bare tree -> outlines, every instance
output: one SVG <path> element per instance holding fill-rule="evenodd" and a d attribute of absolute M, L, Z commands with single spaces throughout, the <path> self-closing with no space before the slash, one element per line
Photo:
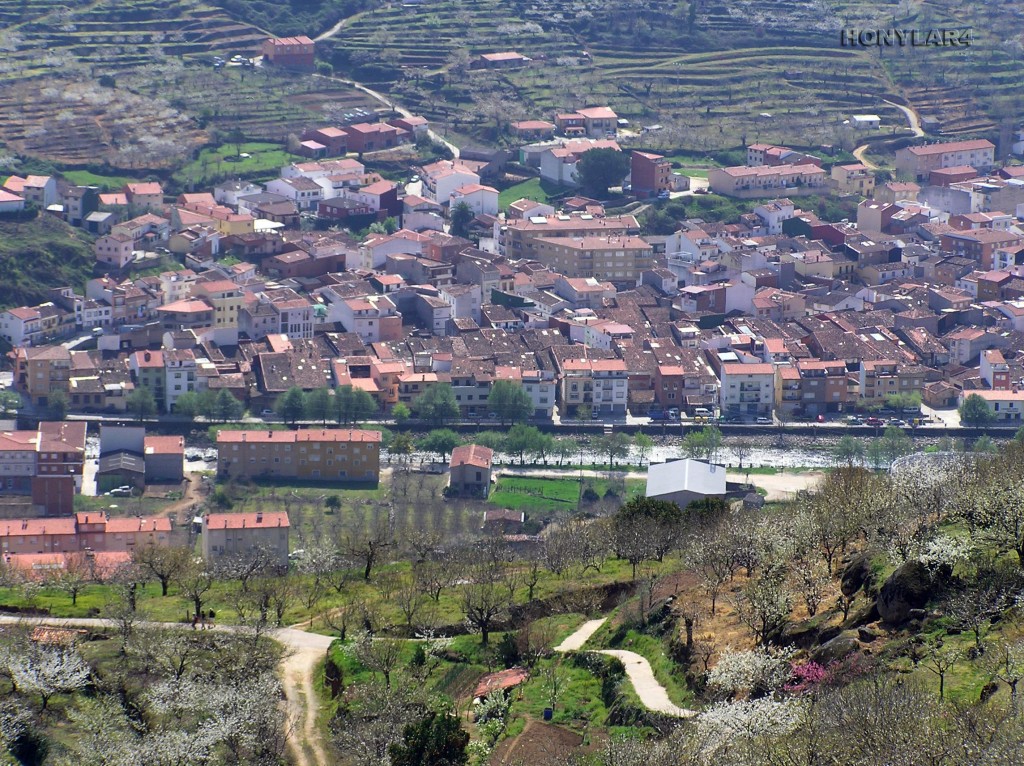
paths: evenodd
<path fill-rule="evenodd" d="M 183 547 L 165 546 L 160 546 L 153 544 L 145 544 L 132 551 L 132 560 L 139 571 L 157 579 L 161 586 L 161 596 L 167 596 L 169 584 L 175 580 L 187 566 L 192 555 L 189 550 Z"/>
<path fill-rule="evenodd" d="M 203 612 L 204 599 L 212 587 L 215 580 L 213 572 L 203 561 L 190 560 L 184 568 L 177 574 L 177 583 L 183 595 L 192 601 L 195 616 L 199 617 Z"/>
<path fill-rule="evenodd" d="M 940 700 L 944 699 L 945 683 L 946 674 L 964 657 L 958 647 L 943 646 L 939 644 L 935 644 L 930 647 L 928 652 L 921 662 L 922 666 L 939 677 L 939 694 Z"/>
<path fill-rule="evenodd" d="M 391 689 L 391 681 L 392 675 L 400 659 L 404 642 L 396 639 L 375 637 L 364 631 L 355 638 L 350 646 L 355 657 L 360 663 L 375 673 L 381 673 L 387 691 Z"/>

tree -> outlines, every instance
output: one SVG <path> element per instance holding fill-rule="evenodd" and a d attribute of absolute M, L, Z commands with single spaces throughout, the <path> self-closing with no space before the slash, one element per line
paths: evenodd
<path fill-rule="evenodd" d="M 286 422 L 294 426 L 303 416 L 305 412 L 305 394 L 301 387 L 295 386 L 288 389 L 284 394 L 280 396 L 275 405 L 275 413 Z"/>
<path fill-rule="evenodd" d="M 862 442 L 853 436 L 848 435 L 844 435 L 835 446 L 832 451 L 833 458 L 837 464 L 844 464 L 850 468 L 864 460 L 864 447 Z"/>
<path fill-rule="evenodd" d="M 375 637 L 364 631 L 356 637 L 351 645 L 353 655 L 361 664 L 375 673 L 380 673 L 384 680 L 386 689 L 391 690 L 391 676 L 401 658 L 404 642 L 398 639 Z"/>
<path fill-rule="evenodd" d="M 181 547 L 160 546 L 153 544 L 147 544 L 136 548 L 132 552 L 132 560 L 140 572 L 146 573 L 157 579 L 161 583 L 161 596 L 167 596 L 169 584 L 179 576 L 189 564 L 191 555 L 188 549 Z"/>
<path fill-rule="evenodd" d="M 242 417 L 244 410 L 244 405 L 226 389 L 221 389 L 213 399 L 212 403 L 211 416 L 216 420 L 220 422 L 225 422 L 237 420 Z"/>
<path fill-rule="evenodd" d="M 886 405 L 891 408 L 898 411 L 909 411 L 920 412 L 922 401 L 921 392 L 911 391 L 909 392 L 897 392 L 886 396 Z"/>
<path fill-rule="evenodd" d="M 76 650 L 37 644 L 33 644 L 27 651 L 14 653 L 8 660 L 6 671 L 15 689 L 28 694 L 38 694 L 41 699 L 41 710 L 46 710 L 50 699 L 56 694 L 73 692 L 84 687 L 88 682 L 91 672 L 89 667 Z"/>
<path fill-rule="evenodd" d="M 964 657 L 958 647 L 944 646 L 937 642 L 930 646 L 927 655 L 923 658 L 922 663 L 925 668 L 939 677 L 939 693 L 940 701 L 944 699 L 945 680 L 947 673 Z"/>
<path fill-rule="evenodd" d="M 577 406 L 575 416 L 578 421 L 583 422 L 589 422 L 592 418 L 593 412 L 591 406 L 582 403 L 581 405 Z"/>
<path fill-rule="evenodd" d="M 374 567 L 382 551 L 394 543 L 386 524 L 382 523 L 364 533 L 351 533 L 346 536 L 345 543 L 346 553 L 354 559 L 361 562 L 363 566 L 363 581 L 369 581 Z"/>
<path fill-rule="evenodd" d="M 502 584 L 495 579 L 488 577 L 471 582 L 464 587 L 462 593 L 462 609 L 467 621 L 481 633 L 481 645 L 487 646 L 489 641 L 489 634 L 494 623 L 504 612 L 508 604 L 508 596 L 507 591 Z"/>
<path fill-rule="evenodd" d="M 335 405 L 334 396 L 329 388 L 319 388 L 308 393 L 304 398 L 304 414 L 306 419 L 312 421 L 319 421 L 326 426 L 327 421 L 333 418 L 337 410 Z"/>
<path fill-rule="evenodd" d="M 894 461 L 899 458 L 910 453 L 913 449 L 913 443 L 909 436 L 900 428 L 896 426 L 890 426 L 885 429 L 881 438 L 881 449 L 885 460 L 891 466 Z"/>
<path fill-rule="evenodd" d="M 344 704 L 339 705 L 331 730 L 338 750 L 357 766 L 379 766 L 388 762 L 390 745 L 401 740 L 404 729 L 410 720 L 416 720 L 427 711 L 421 698 L 423 693 L 418 685 L 410 683 L 395 684 L 388 690 L 383 684 L 375 683 L 355 685 L 346 693 Z"/>
<path fill-rule="evenodd" d="M 459 718 L 447 711 L 436 712 L 431 711 L 418 721 L 407 725 L 404 730 L 402 741 L 390 744 L 389 751 L 392 766 L 461 766 L 468 762 L 467 747 L 469 743 L 469 734 L 463 730 Z"/>
<path fill-rule="evenodd" d="M 371 418 L 377 411 L 377 407 L 371 395 L 365 390 L 349 385 L 339 387 L 336 391 L 334 400 L 336 405 L 335 416 L 339 423 L 345 424 L 354 423 Z M 405 407 L 403 403 L 397 403 L 394 408 Z"/>
<path fill-rule="evenodd" d="M 616 432 L 609 435 L 601 437 L 598 441 L 598 447 L 600 452 L 608 457 L 610 467 L 614 468 L 616 458 L 623 458 L 627 456 L 629 452 L 631 441 L 627 435 L 620 432 Z"/>
<path fill-rule="evenodd" d="M 495 413 L 503 425 L 510 423 L 519 423 L 527 420 L 532 416 L 534 409 L 532 400 L 523 386 L 516 381 L 499 379 L 494 382 L 487 400 L 489 411 Z"/>
<path fill-rule="evenodd" d="M 684 514 L 676 503 L 639 496 L 635 496 L 620 507 L 611 520 L 611 544 L 616 555 L 631 564 L 634 580 L 637 566 L 649 558 L 661 558 L 676 545 Z"/>
<path fill-rule="evenodd" d="M 83 552 L 72 552 L 64 555 L 64 566 L 56 571 L 48 579 L 49 584 L 62 590 L 71 596 L 73 607 L 77 602 L 77 596 L 84 588 L 88 584 L 95 581 L 95 568 L 90 554 Z"/>
<path fill-rule="evenodd" d="M 411 416 L 411 412 L 408 406 L 402 402 L 398 402 L 392 407 L 391 414 L 397 424 L 402 426 Z"/>
<path fill-rule="evenodd" d="M 173 407 L 174 414 L 194 420 L 196 415 L 200 414 L 200 397 L 195 391 L 187 391 L 180 395 L 175 401 Z"/>
<path fill-rule="evenodd" d="M 599 199 L 607 196 L 609 187 L 619 184 L 629 172 L 630 160 L 627 154 L 611 148 L 598 148 L 587 151 L 581 155 L 576 165 L 576 181 L 589 193 Z"/>
<path fill-rule="evenodd" d="M 213 571 L 202 562 L 189 559 L 187 564 L 177 574 L 177 582 L 182 594 L 192 601 L 195 615 L 199 616 L 203 611 L 204 600 L 208 591 L 213 587 L 214 581 Z"/>
<path fill-rule="evenodd" d="M 745 438 L 741 438 L 733 441 L 730 445 L 730 449 L 737 459 L 739 464 L 738 468 L 742 471 L 744 463 L 750 456 L 754 448 L 752 442 Z"/>
<path fill-rule="evenodd" d="M 504 451 L 518 456 L 521 464 L 525 463 L 525 454 L 532 452 L 536 449 L 543 435 L 536 427 L 517 424 L 511 428 L 504 442 Z"/>
<path fill-rule="evenodd" d="M 684 436 L 683 447 L 689 457 L 714 463 L 723 441 L 721 431 L 715 426 L 707 426 L 699 431 L 692 431 Z"/>
<path fill-rule="evenodd" d="M 126 408 L 139 422 L 153 417 L 157 411 L 157 403 L 151 391 L 147 387 L 141 386 L 133 391 L 128 397 L 126 401 Z"/>
<path fill-rule="evenodd" d="M 436 453 L 439 455 L 442 462 L 446 461 L 449 454 L 462 443 L 462 438 L 455 432 L 449 429 L 436 429 L 429 432 L 426 436 L 419 440 L 418 447 L 423 451 Z"/>
<path fill-rule="evenodd" d="M 633 441 L 638 453 L 640 466 L 642 466 L 654 444 L 653 439 L 639 430 L 634 437 Z M 742 466 L 742 457 L 741 459 L 741 468 Z"/>
<path fill-rule="evenodd" d="M 236 154 L 235 155 L 237 158 L 241 153 L 242 144 L 244 144 L 246 139 L 244 131 L 239 128 L 234 128 L 226 136 L 228 142 L 234 145 Z"/>
<path fill-rule="evenodd" d="M 450 215 L 450 232 L 452 236 L 467 238 L 469 231 L 469 226 L 475 217 L 473 211 L 465 201 L 459 201 L 452 209 Z"/>
<path fill-rule="evenodd" d="M 52 419 L 59 421 L 65 420 L 69 409 L 69 403 L 67 395 L 62 390 L 56 390 L 49 393 L 47 408 Z"/>
<path fill-rule="evenodd" d="M 442 425 L 459 417 L 460 409 L 451 385 L 447 383 L 437 383 L 428 388 L 412 402 L 412 411 L 419 418 L 436 425 Z"/>
<path fill-rule="evenodd" d="M 995 416 L 985 399 L 977 394 L 971 394 L 965 398 L 958 411 L 963 424 L 973 427 L 986 427 L 992 424 L 995 420 Z"/>
<path fill-rule="evenodd" d="M 393 438 L 389 448 L 389 453 L 398 456 L 403 460 L 407 460 L 409 455 L 411 455 L 414 449 L 412 437 L 406 433 L 398 433 Z"/>
<path fill-rule="evenodd" d="M 783 627 L 788 620 L 792 607 L 792 596 L 785 583 L 784 572 L 776 568 L 764 572 L 744 589 L 741 596 L 735 603 L 736 610 L 740 620 L 750 628 L 755 640 L 763 645 L 767 645 L 774 633 Z"/>

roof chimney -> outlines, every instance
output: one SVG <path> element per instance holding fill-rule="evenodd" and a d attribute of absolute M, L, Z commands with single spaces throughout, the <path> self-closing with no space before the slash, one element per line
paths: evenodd
<path fill-rule="evenodd" d="M 256 517 L 256 522 L 257 524 L 261 524 L 263 520 L 263 513 L 261 512 L 257 512 Z"/>

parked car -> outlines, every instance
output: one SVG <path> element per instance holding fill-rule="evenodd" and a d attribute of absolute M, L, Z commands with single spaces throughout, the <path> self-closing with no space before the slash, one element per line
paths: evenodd
<path fill-rule="evenodd" d="M 864 420 L 864 423 L 869 426 L 878 427 L 884 425 L 885 421 L 880 418 L 872 416 Z"/>
<path fill-rule="evenodd" d="M 680 418 L 680 411 L 676 408 L 670 408 L 666 413 L 667 419 L 671 421 L 678 421 Z"/>
<path fill-rule="evenodd" d="M 261 416 L 266 417 L 270 416 L 274 416 L 275 414 L 274 410 L 269 408 L 267 409 L 263 409 L 261 412 Z"/>
<path fill-rule="evenodd" d="M 772 418 L 761 416 L 756 418 L 756 424 L 772 424 L 773 422 Z"/>

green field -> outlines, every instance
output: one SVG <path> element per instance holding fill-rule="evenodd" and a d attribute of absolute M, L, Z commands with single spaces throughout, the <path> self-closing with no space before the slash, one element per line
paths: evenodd
<path fill-rule="evenodd" d="M 119 191 L 125 184 L 140 180 L 135 177 L 116 175 L 100 175 L 87 170 L 64 170 L 60 173 L 68 182 L 77 185 L 96 186 L 106 191 Z"/>
<path fill-rule="evenodd" d="M 488 504 L 510 509 L 539 512 L 551 512 L 575 510 L 580 500 L 580 483 L 578 478 L 548 478 L 500 477 L 495 489 L 488 498 Z M 595 478 L 584 478 L 584 487 L 593 489 L 602 499 L 610 488 L 617 492 L 621 492 L 621 483 L 611 479 Z M 625 493 L 630 494 L 642 491 L 644 482 L 640 480 L 629 479 L 625 481 Z"/>
<path fill-rule="evenodd" d="M 506 210 L 511 203 L 519 199 L 524 198 L 544 203 L 548 202 L 552 197 L 566 192 L 567 190 L 536 178 L 512 186 L 500 192 L 499 197 L 499 206 L 500 210 Z"/>
<path fill-rule="evenodd" d="M 197 184 L 235 177 L 251 177 L 263 174 L 276 177 L 279 168 L 302 158 L 287 152 L 280 144 L 261 142 L 247 142 L 239 145 L 227 144 L 217 147 L 206 147 L 200 151 L 198 157 L 184 166 L 174 175 L 174 179 L 181 184 Z M 249 157 L 241 158 L 238 154 L 249 154 Z"/>

